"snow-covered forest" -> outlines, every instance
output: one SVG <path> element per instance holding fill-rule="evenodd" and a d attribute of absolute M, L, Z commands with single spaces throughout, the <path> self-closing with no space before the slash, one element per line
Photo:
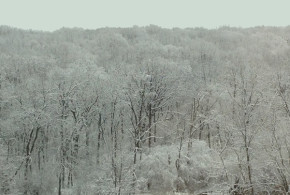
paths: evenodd
<path fill-rule="evenodd" d="M 162 194 L 178 192 L 199 194 L 218 193 L 238 195 L 245 194 L 270 194 L 281 195 L 289 192 L 290 170 L 290 27 L 269 27 L 237 28 L 223 27 L 211 30 L 201 28 L 183 29 L 166 29 L 153 25 L 145 27 L 119 28 L 103 28 L 95 30 L 88 30 L 77 28 L 63 28 L 53 32 L 47 32 L 18 29 L 6 26 L 0 26 L 0 194 L 31 194 L 35 195 L 56 194 L 60 195 L 71 194 Z"/>

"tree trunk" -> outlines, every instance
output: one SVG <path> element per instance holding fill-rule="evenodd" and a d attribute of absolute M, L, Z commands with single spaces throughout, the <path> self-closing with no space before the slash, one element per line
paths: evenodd
<path fill-rule="evenodd" d="M 154 112 L 153 116 L 154 130 L 154 143 L 156 143 L 157 130 L 156 121 L 156 112 Z M 158 115 L 159 115 L 159 114 L 158 113 Z"/>
<path fill-rule="evenodd" d="M 151 148 L 152 134 L 152 117 L 153 119 L 152 111 L 152 107 L 151 103 L 149 103 L 148 110 L 148 120 L 149 118 L 148 127 L 149 136 L 148 143 L 148 147 Z"/>
<path fill-rule="evenodd" d="M 99 164 L 100 160 L 100 147 L 101 141 L 102 127 L 101 128 L 102 122 L 102 117 L 100 112 L 99 114 L 98 129 L 98 136 L 97 151 L 97 165 Z"/>

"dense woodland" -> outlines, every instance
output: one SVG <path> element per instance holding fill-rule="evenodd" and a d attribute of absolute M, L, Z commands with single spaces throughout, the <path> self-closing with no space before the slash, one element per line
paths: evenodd
<path fill-rule="evenodd" d="M 166 29 L 153 25 L 145 27 L 119 28 L 105 28 L 94 30 L 74 29 L 63 28 L 53 32 L 22 30 L 5 26 L 0 26 L 0 194 L 32 194 L 36 195 L 55 194 L 61 195 L 70 194 L 139 194 L 143 193 L 158 194 L 178 192 L 199 194 L 218 193 L 238 195 L 269 194 L 281 195 L 289 192 L 290 170 L 290 27 L 259 27 L 243 29 L 226 27 L 210 30 L 201 28 L 187 29 Z"/>

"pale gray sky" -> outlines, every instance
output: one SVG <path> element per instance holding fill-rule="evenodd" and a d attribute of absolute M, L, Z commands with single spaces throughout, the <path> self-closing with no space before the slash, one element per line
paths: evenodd
<path fill-rule="evenodd" d="M 20 28 L 52 31 L 64 27 L 79 27 L 93 29 L 104 27 L 130 27 L 134 25 L 143 26 L 154 24 L 159 26 L 168 28 L 177 27 L 183 28 L 188 27 L 195 27 L 216 28 L 225 25 L 239 27 L 248 27 L 265 25 L 266 26 L 286 26 L 290 24 L 290 0 L 0 0 L 0 25 L 7 25 Z"/>

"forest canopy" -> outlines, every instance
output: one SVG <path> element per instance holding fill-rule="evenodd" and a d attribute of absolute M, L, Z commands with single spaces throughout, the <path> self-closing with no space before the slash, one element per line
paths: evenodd
<path fill-rule="evenodd" d="M 284 194 L 289 191 L 290 169 L 290 135 L 289 131 L 290 107 L 290 27 L 269 27 L 239 28 L 223 27 L 211 30 L 201 28 L 167 29 L 153 25 L 144 27 L 120 28 L 104 28 L 93 30 L 77 28 L 63 28 L 53 32 L 47 32 L 18 29 L 0 25 L 0 194 L 106 194 L 171 193 L 175 192 L 192 193 L 269 194 Z"/>

